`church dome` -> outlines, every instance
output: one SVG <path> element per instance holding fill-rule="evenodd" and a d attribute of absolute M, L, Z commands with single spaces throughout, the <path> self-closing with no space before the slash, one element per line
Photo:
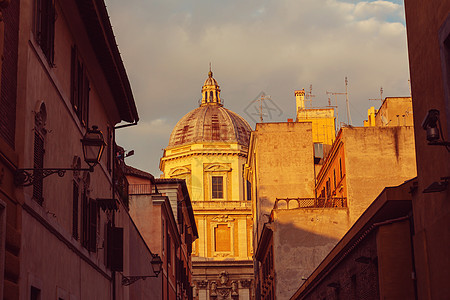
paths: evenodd
<path fill-rule="evenodd" d="M 186 114 L 175 126 L 171 134 L 168 147 L 174 147 L 192 143 L 211 142 L 216 142 L 237 143 L 241 145 L 248 146 L 251 129 L 250 125 L 239 115 L 223 107 L 220 97 L 220 88 L 213 76 L 211 70 L 202 88 L 202 101 L 199 107 Z"/>

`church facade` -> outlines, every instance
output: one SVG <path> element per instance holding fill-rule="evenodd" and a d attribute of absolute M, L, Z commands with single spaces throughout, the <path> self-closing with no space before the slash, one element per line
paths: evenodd
<path fill-rule="evenodd" d="M 243 176 L 243 167 L 247 158 L 249 140 L 251 129 L 248 123 L 239 115 L 223 107 L 220 95 L 220 88 L 211 71 L 202 88 L 202 100 L 200 106 L 186 114 L 176 125 L 171 134 L 168 146 L 164 151 L 160 164 L 160 168 L 165 178 L 176 178 L 185 179 L 190 194 L 199 236 L 193 245 L 192 254 L 194 291 L 194 299 L 254 299 L 254 293 L 252 289 L 253 267 L 251 200 L 247 199 L 245 182 Z"/>

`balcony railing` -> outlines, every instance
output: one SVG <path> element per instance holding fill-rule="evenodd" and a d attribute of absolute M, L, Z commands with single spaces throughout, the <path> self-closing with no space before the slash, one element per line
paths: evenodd
<path fill-rule="evenodd" d="M 277 198 L 274 205 L 274 209 L 285 209 L 306 208 L 342 208 L 347 207 L 347 197 L 332 197 L 330 198 Z"/>
<path fill-rule="evenodd" d="M 251 201 L 222 201 L 218 200 L 216 201 L 192 201 L 192 204 L 193 208 L 198 209 L 225 209 L 223 208 L 230 209 L 251 209 Z"/>
<path fill-rule="evenodd" d="M 152 185 L 148 184 L 130 184 L 129 187 L 129 194 L 132 195 L 136 195 L 151 194 L 152 192 Z"/>

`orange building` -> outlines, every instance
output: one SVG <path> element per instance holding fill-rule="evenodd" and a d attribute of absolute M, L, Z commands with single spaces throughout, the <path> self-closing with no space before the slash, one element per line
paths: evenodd
<path fill-rule="evenodd" d="M 354 223 L 385 186 L 392 186 L 397 185 L 416 176 L 414 138 L 414 130 L 412 126 L 404 125 L 404 122 L 399 122 L 400 126 L 393 124 L 384 124 L 382 120 L 387 118 L 382 116 L 397 116 L 400 111 L 407 111 L 411 109 L 410 98 L 395 98 L 391 97 L 386 99 L 375 117 L 374 126 L 356 127 L 349 126 L 341 128 L 321 168 L 316 177 L 315 193 L 318 201 L 332 202 L 337 201 L 347 201 L 351 220 Z M 413 113 L 409 112 L 406 120 L 408 125 Z"/>
<path fill-rule="evenodd" d="M 193 299 L 192 284 L 192 262 L 191 255 L 193 242 L 198 238 L 198 234 L 188 190 L 184 179 L 156 179 L 149 173 L 127 166 L 126 171 L 129 183 L 130 205 L 130 213 L 144 239 L 157 253 L 161 253 L 163 263 L 162 270 L 158 283 L 162 288 L 160 299 Z"/>

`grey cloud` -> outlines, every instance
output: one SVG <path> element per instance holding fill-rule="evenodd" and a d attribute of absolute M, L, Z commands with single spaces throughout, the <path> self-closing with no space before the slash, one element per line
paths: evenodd
<path fill-rule="evenodd" d="M 403 8 L 397 1 L 339 1 L 335 0 L 197 1 L 180 1 L 106 0 L 117 39 L 133 89 L 142 124 L 118 136 L 120 143 L 127 147 L 139 145 L 136 155 L 128 160 L 138 167 L 157 174 L 161 148 L 166 148 L 171 129 L 184 114 L 197 107 L 202 84 L 206 78 L 210 62 L 212 62 L 214 75 L 220 84 L 226 107 L 245 117 L 244 108 L 262 91 L 266 91 L 283 111 L 283 115 L 274 121 L 284 120 L 294 115 L 294 90 L 312 86 L 316 105 L 326 105 L 328 101 L 325 91 L 344 91 L 344 76 L 349 76 L 349 88 L 354 124 L 361 124 L 368 107 L 376 104 L 367 100 L 379 96 L 379 87 L 383 86 L 386 96 L 404 96 L 409 94 L 405 28 L 403 24 Z M 344 102 L 340 97 L 340 116 L 344 116 Z"/>

